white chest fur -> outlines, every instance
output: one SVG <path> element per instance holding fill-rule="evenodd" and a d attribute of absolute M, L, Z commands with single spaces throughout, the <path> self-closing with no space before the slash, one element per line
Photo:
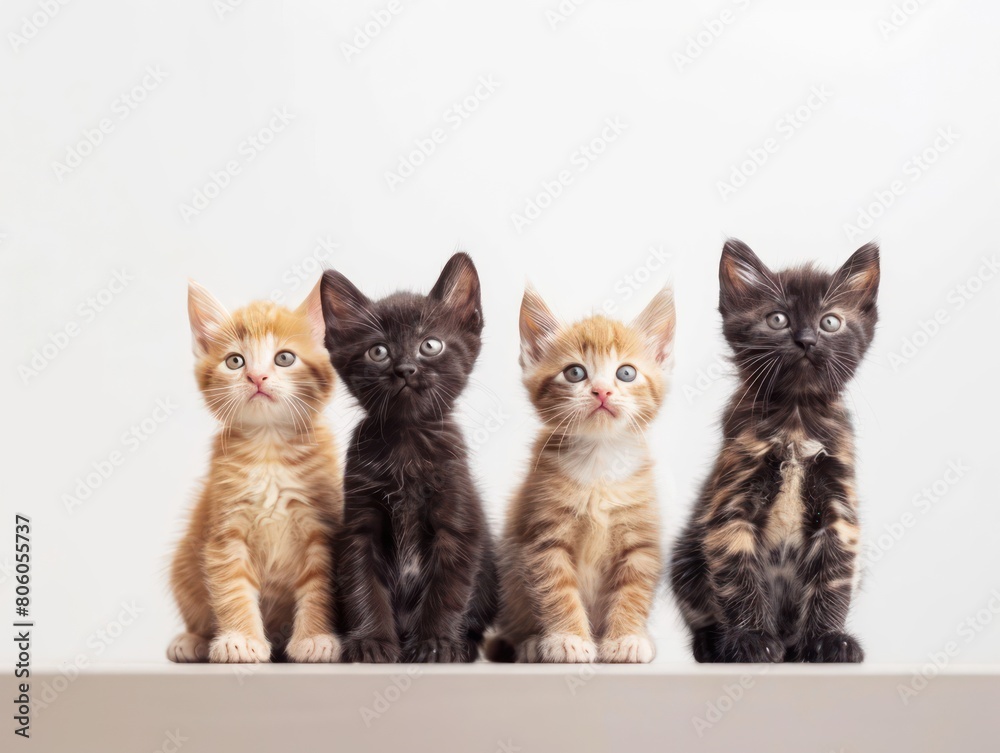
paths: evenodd
<path fill-rule="evenodd" d="M 820 442 L 809 439 L 795 439 L 782 443 L 781 486 L 771 505 L 768 521 L 764 531 L 765 540 L 771 548 L 794 546 L 801 544 L 803 537 L 803 520 L 805 505 L 803 494 L 808 464 L 818 455 L 826 451 Z"/>

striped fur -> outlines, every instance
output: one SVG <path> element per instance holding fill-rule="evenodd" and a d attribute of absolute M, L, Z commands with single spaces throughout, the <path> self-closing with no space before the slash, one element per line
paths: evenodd
<path fill-rule="evenodd" d="M 210 472 L 174 558 L 170 582 L 188 632 L 177 637 L 167 651 L 172 661 L 265 662 L 276 656 L 299 662 L 334 662 L 340 657 L 339 643 L 332 631 L 331 539 L 342 514 L 341 474 L 334 440 L 320 413 L 331 397 L 335 378 L 322 342 L 323 329 L 318 287 L 295 313 L 270 303 L 254 303 L 231 315 L 201 287 L 191 283 L 189 305 L 197 359 L 196 375 L 207 404 L 222 425 L 213 447 Z M 279 352 L 292 352 L 296 360 L 286 367 L 274 363 Z M 236 353 L 245 360 L 240 368 L 229 368 L 226 360 Z"/>
<path fill-rule="evenodd" d="M 659 522 L 652 459 L 642 432 L 659 410 L 667 389 L 666 373 L 674 329 L 674 310 L 670 291 L 662 290 L 632 327 L 597 316 L 571 326 L 559 326 L 537 293 L 528 289 L 522 307 L 521 322 L 524 383 L 544 425 L 535 445 L 531 470 L 509 509 L 501 549 L 501 607 L 498 635 L 491 639 L 487 653 L 490 659 L 550 662 L 649 662 L 655 655 L 646 625 L 662 569 Z M 586 378 L 572 383 L 564 372 L 574 364 L 586 370 Z M 616 374 L 624 364 L 636 368 L 635 381 L 622 381 Z"/>
<path fill-rule="evenodd" d="M 860 643 L 844 627 L 858 576 L 859 528 L 855 482 L 853 429 L 841 395 L 871 343 L 877 318 L 879 251 L 873 243 L 860 249 L 832 276 L 808 267 L 773 273 L 743 244 L 732 239 L 724 248 L 720 269 L 720 306 L 726 335 L 742 382 L 725 412 L 722 448 L 686 528 L 673 548 L 670 582 L 692 635 L 693 654 L 699 662 L 856 662 L 864 659 Z M 820 322 L 831 313 L 841 322 L 837 331 L 825 331 Z"/>

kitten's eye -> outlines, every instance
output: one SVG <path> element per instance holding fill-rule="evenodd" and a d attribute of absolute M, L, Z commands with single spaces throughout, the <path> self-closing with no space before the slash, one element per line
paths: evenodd
<path fill-rule="evenodd" d="M 829 314 L 822 318 L 820 326 L 825 332 L 834 332 L 840 329 L 842 325 L 842 321 L 837 315 Z"/>
<path fill-rule="evenodd" d="M 379 362 L 383 362 L 389 357 L 389 353 L 388 349 L 385 345 L 379 344 L 369 349 L 368 356 L 372 361 Z"/>
<path fill-rule="evenodd" d="M 289 351 L 281 351 L 276 355 L 275 360 L 276 365 L 283 367 L 289 367 L 296 361 L 296 355 Z"/>
<path fill-rule="evenodd" d="M 617 370 L 616 375 L 617 379 L 624 382 L 631 382 L 635 380 L 637 375 L 637 370 L 632 365 L 623 365 Z"/>
<path fill-rule="evenodd" d="M 766 317 L 767 325 L 773 329 L 778 330 L 786 328 L 789 324 L 787 315 L 781 312 L 773 312 Z"/>
<path fill-rule="evenodd" d="M 232 354 L 226 358 L 225 362 L 228 368 L 232 370 L 236 370 L 242 368 L 245 364 L 245 359 L 240 354 Z"/>
<path fill-rule="evenodd" d="M 587 374 L 586 370 L 583 366 L 574 364 L 566 368 L 563 373 L 566 379 L 571 383 L 576 383 L 580 382 L 586 378 Z"/>
<path fill-rule="evenodd" d="M 439 355 L 444 349 L 444 344 L 441 340 L 434 338 L 427 338 L 420 346 L 420 351 L 421 355 L 433 357 Z"/>

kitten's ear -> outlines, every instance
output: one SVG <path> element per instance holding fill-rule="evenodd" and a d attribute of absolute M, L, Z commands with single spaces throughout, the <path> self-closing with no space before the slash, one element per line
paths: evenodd
<path fill-rule="evenodd" d="M 192 280 L 189 280 L 188 293 L 188 310 L 195 354 L 200 357 L 206 354 L 210 349 L 212 344 L 217 338 L 219 332 L 230 317 L 228 310 L 205 288 Z"/>
<path fill-rule="evenodd" d="M 724 310 L 739 307 L 746 299 L 768 294 L 773 295 L 777 294 L 779 289 L 775 276 L 770 270 L 745 243 L 732 237 L 724 245 L 720 265 L 720 308 Z"/>
<path fill-rule="evenodd" d="M 664 287 L 651 301 L 632 324 L 633 328 L 638 330 L 644 334 L 648 344 L 653 350 L 657 363 L 661 365 L 667 363 L 672 351 L 676 322 L 676 317 L 673 293 L 670 287 Z"/>
<path fill-rule="evenodd" d="M 334 270 L 326 270 L 319 284 L 322 315 L 324 322 L 324 338 L 327 348 L 336 337 L 334 333 L 356 323 L 368 320 L 372 301 L 342 274 Z"/>
<path fill-rule="evenodd" d="M 540 360 L 551 341 L 556 335 L 559 329 L 559 323 L 539 294 L 529 283 L 526 287 L 520 311 L 521 366 L 525 367 L 530 363 Z"/>
<path fill-rule="evenodd" d="M 442 302 L 456 314 L 463 323 L 472 328 L 481 330 L 483 323 L 480 282 L 476 268 L 469 254 L 460 252 L 453 255 L 446 265 L 429 295 L 431 299 Z"/>
<path fill-rule="evenodd" d="M 322 347 L 325 347 L 325 339 L 326 327 L 323 310 L 322 299 L 322 286 L 323 282 L 322 277 L 313 288 L 307 297 L 298 308 L 296 313 L 306 319 L 315 342 Z"/>
<path fill-rule="evenodd" d="M 880 278 L 880 261 L 879 248 L 877 242 L 870 242 L 857 250 L 834 275 L 830 288 L 828 300 L 834 300 L 841 296 L 850 297 L 860 302 L 861 308 L 871 307 L 876 303 Z"/>

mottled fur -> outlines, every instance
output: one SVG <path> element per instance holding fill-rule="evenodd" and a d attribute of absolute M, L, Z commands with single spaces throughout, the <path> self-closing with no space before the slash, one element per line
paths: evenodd
<path fill-rule="evenodd" d="M 647 632 L 647 621 L 662 570 L 659 524 L 652 459 L 642 432 L 659 411 L 667 389 L 667 369 L 675 322 L 671 292 L 661 291 L 631 327 L 598 315 L 568 327 L 558 324 L 538 294 L 528 289 L 521 310 L 522 360 L 525 387 L 543 423 L 526 479 L 508 511 L 501 549 L 501 607 L 498 635 L 490 641 L 487 653 L 492 660 L 558 662 L 650 662 L 655 650 Z M 564 372 L 573 365 L 584 367 L 587 377 L 572 383 Z M 622 381 L 616 374 L 624 364 L 636 368 L 635 381 Z"/>
<path fill-rule="evenodd" d="M 853 431 L 841 394 L 871 343 L 877 319 L 879 256 L 876 244 L 864 245 L 833 275 L 808 267 L 772 272 L 742 243 L 733 239 L 724 246 L 720 269 L 720 310 L 741 383 L 725 413 L 722 449 L 697 503 L 689 525 L 674 546 L 670 581 L 692 635 L 692 651 L 699 662 L 856 662 L 864 659 L 861 645 L 844 627 L 858 575 L 859 538 Z M 840 320 L 839 330 L 825 331 L 820 324 L 829 314 Z"/>
<path fill-rule="evenodd" d="M 456 253 L 428 296 L 401 292 L 375 302 L 369 299 L 341 274 L 330 270 L 323 275 L 323 303 L 331 361 L 366 413 L 349 444 L 345 480 L 345 524 L 336 547 L 340 567 L 337 578 L 345 661 L 392 662 L 429 662 L 472 661 L 477 658 L 484 631 L 495 616 L 496 588 L 492 544 L 483 508 L 469 469 L 465 440 L 452 414 L 455 401 L 466 385 L 480 351 L 483 324 L 479 280 L 470 257 Z M 440 352 L 426 352 L 431 340 L 442 345 Z"/>
<path fill-rule="evenodd" d="M 254 303 L 230 315 L 207 291 L 192 282 L 189 292 L 189 310 L 194 337 L 197 382 L 211 411 L 222 424 L 213 446 L 210 472 L 173 561 L 171 585 L 187 629 L 171 643 L 167 654 L 172 661 L 267 662 L 274 655 L 301 662 L 333 662 L 339 659 L 339 644 L 332 632 L 331 538 L 342 514 L 341 474 L 334 440 L 320 413 L 332 395 L 335 377 L 323 344 L 323 325 L 318 285 L 306 302 L 294 312 L 271 303 Z M 280 367 L 274 358 L 285 351 L 294 354 L 294 363 Z M 237 369 L 226 365 L 235 354 L 244 361 Z"/>

